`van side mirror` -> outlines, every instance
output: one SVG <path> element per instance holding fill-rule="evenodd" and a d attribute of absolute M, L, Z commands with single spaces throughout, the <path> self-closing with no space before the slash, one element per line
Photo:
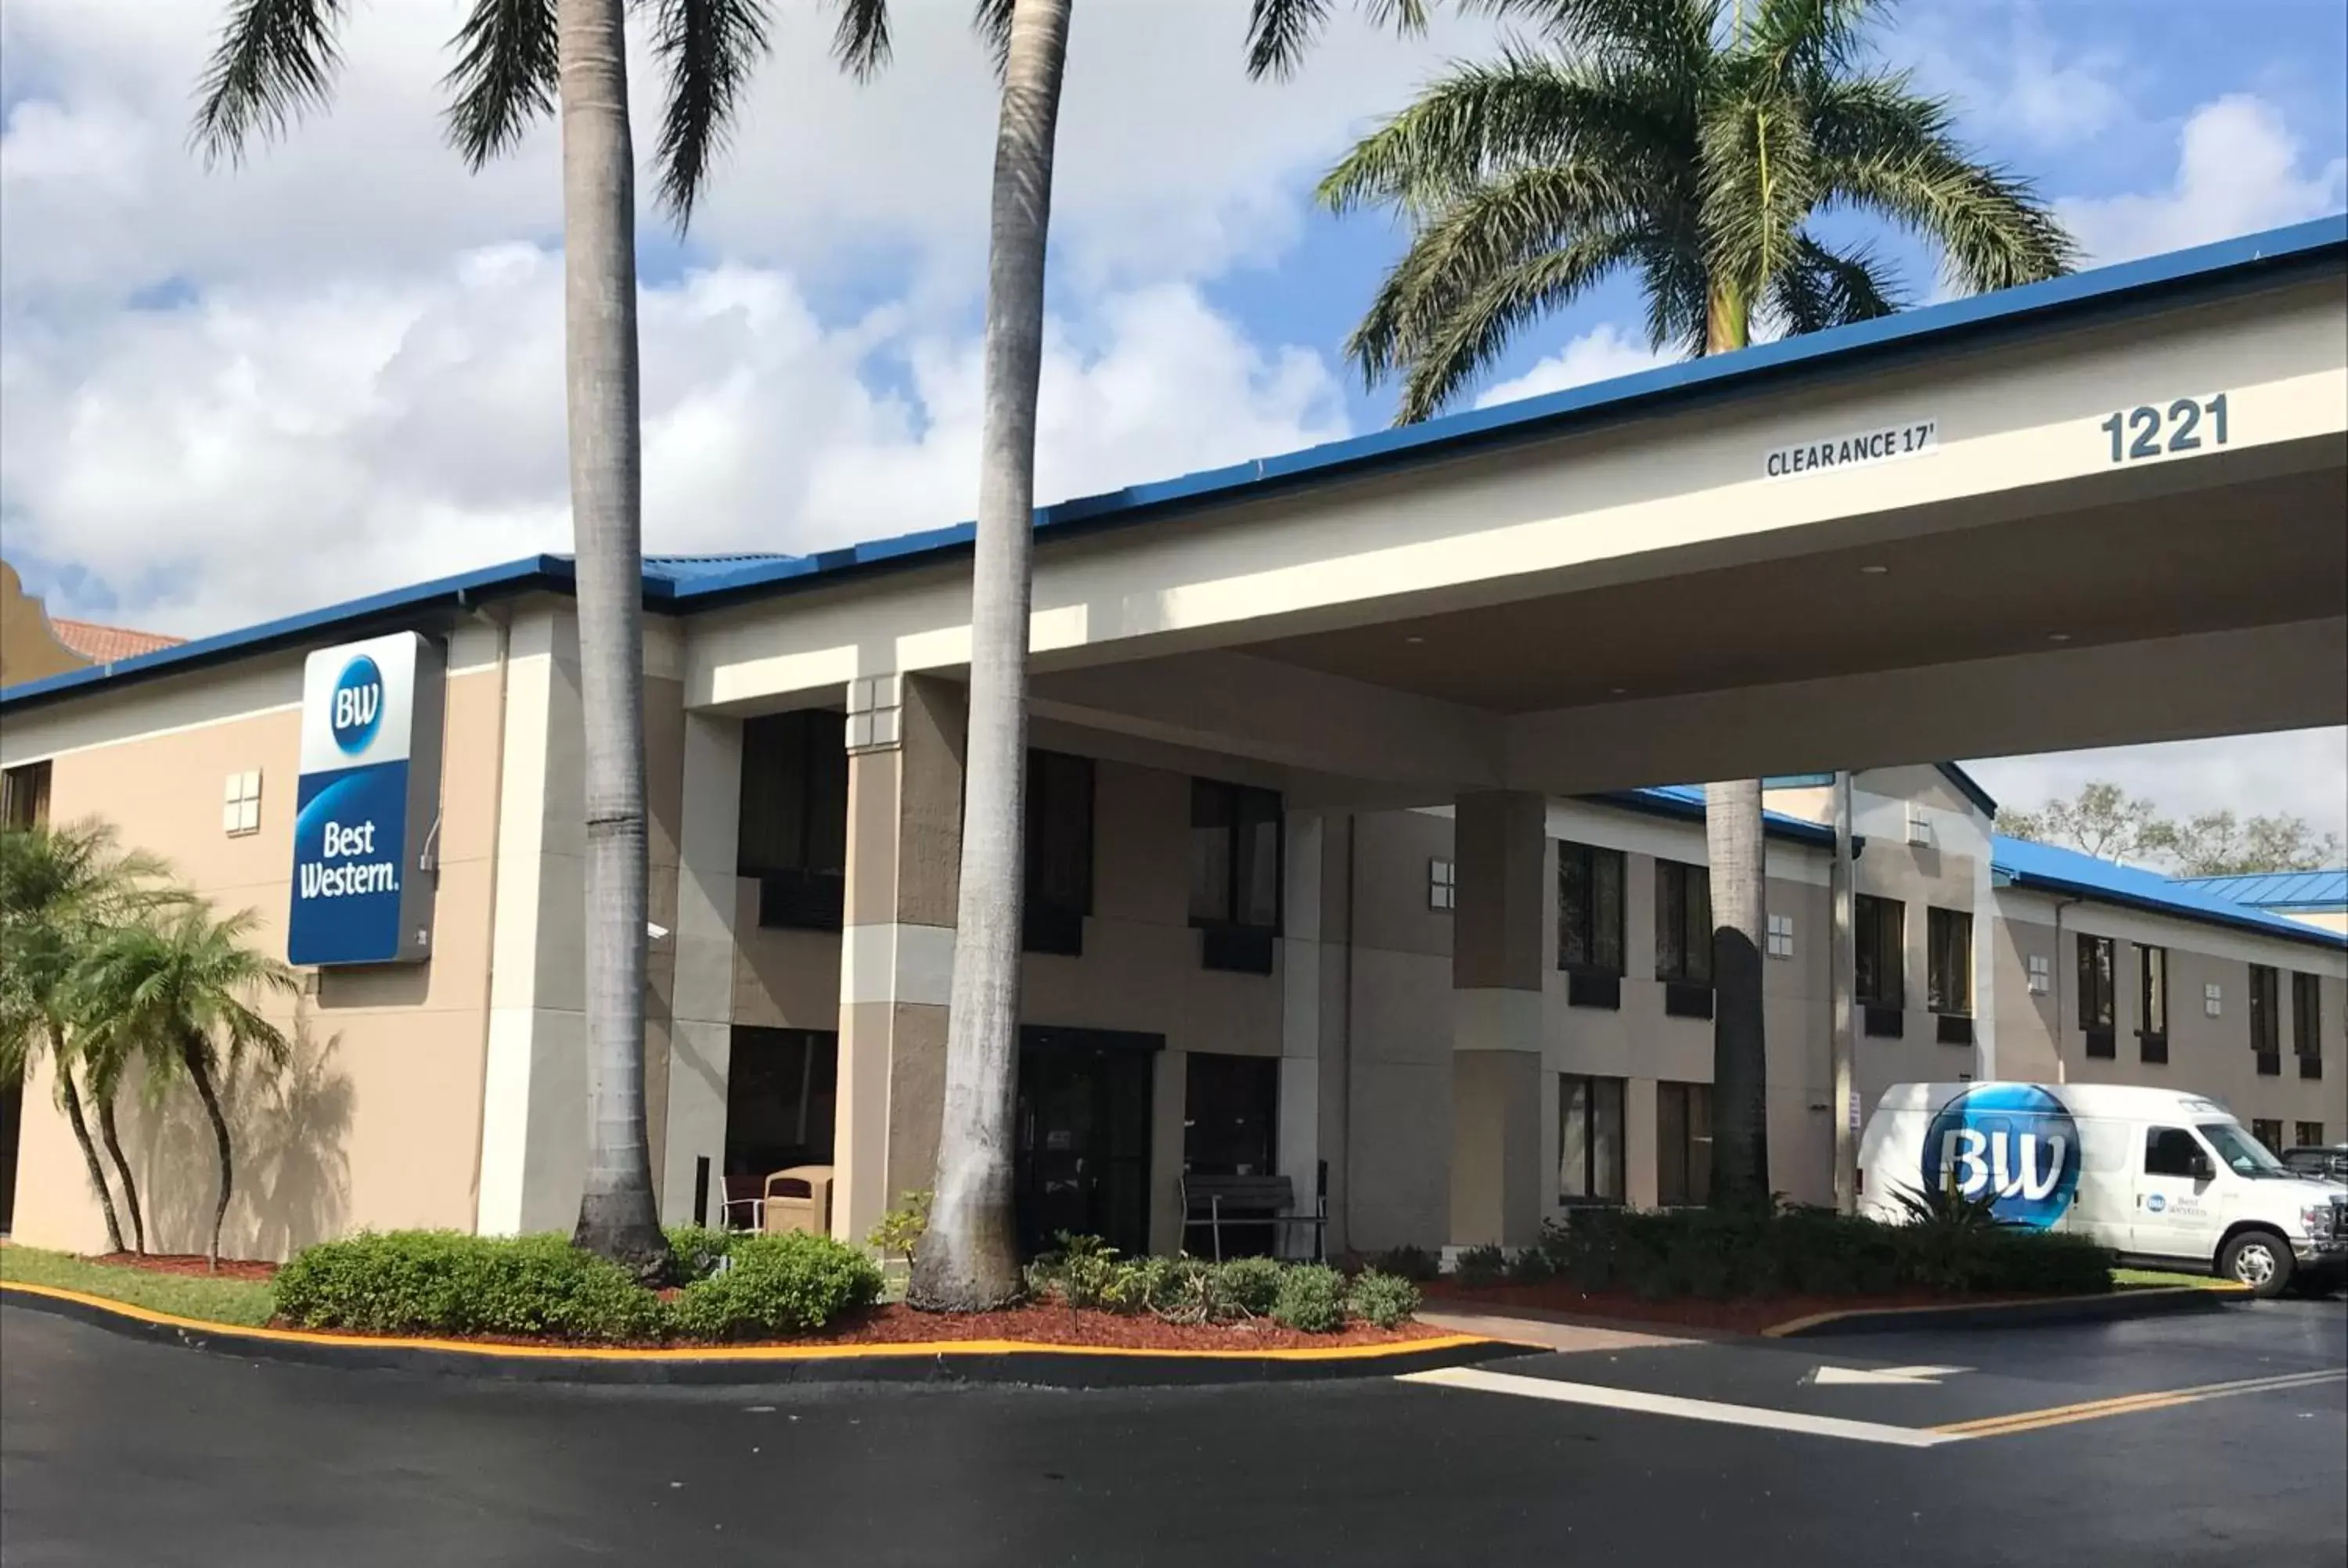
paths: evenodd
<path fill-rule="evenodd" d="M 2197 1152 L 2190 1156 L 2189 1168 L 2191 1177 L 2198 1182 L 2207 1182 L 2214 1179 L 2216 1173 L 2214 1164 L 2206 1153 Z"/>

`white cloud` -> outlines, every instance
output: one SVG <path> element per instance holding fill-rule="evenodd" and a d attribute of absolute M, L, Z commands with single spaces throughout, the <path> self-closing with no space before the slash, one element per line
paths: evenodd
<path fill-rule="evenodd" d="M 1678 356 L 1649 347 L 1643 340 L 1627 337 L 1616 324 L 1607 322 L 1570 340 L 1560 353 L 1541 359 L 1520 375 L 1489 386 L 1477 395 L 1474 406 L 1481 408 L 1633 374 L 1673 361 Z"/>
<path fill-rule="evenodd" d="M 2165 815 L 2179 817 L 2228 809 L 2241 816 L 2282 814 L 2304 817 L 2318 833 L 2331 832 L 2348 841 L 2348 729 L 2328 728 L 2189 742 L 1978 761 L 1964 764 L 2004 807 L 2020 811 L 2034 810 L 2052 798 L 2075 796 L 2085 784 L 2105 779 L 2120 784 L 2131 794 L 2152 798 Z"/>
<path fill-rule="evenodd" d="M 2318 217 L 2348 204 L 2348 158 L 2302 163 L 2303 149 L 2277 109 L 2254 95 L 2230 95 L 2203 105 L 2189 117 L 2179 134 L 2178 167 L 2166 192 L 2059 201 L 2057 210 L 2096 262 L 2108 262 L 2171 251 Z"/>
<path fill-rule="evenodd" d="M 2036 5 L 2023 4 L 2003 7 L 2004 26 L 1999 26 L 1999 10 L 1977 2 L 1961 8 L 1919 9 L 1904 14 L 1886 40 L 1904 58 L 1913 60 L 1927 89 L 1952 97 L 1979 123 L 2047 149 L 2073 146 L 2132 120 L 2128 64 L 2111 48 L 2076 48 L 2052 36 Z"/>
<path fill-rule="evenodd" d="M 44 559 L 72 559 L 140 608 L 124 618 L 164 631 L 207 631 L 539 549 L 566 549 L 560 260 L 531 246 L 471 251 L 437 273 L 392 284 L 336 284 L 299 291 L 225 289 L 179 311 L 124 313 L 97 334 L 11 342 L 0 362 L 11 416 L 0 432 L 0 476 L 11 498 L 10 548 Z M 971 514 L 978 464 L 980 347 L 976 335 L 911 327 L 894 311 L 838 327 L 819 321 L 787 272 L 726 265 L 644 293 L 646 540 L 652 551 L 804 550 L 952 521 Z M 1341 398 L 1327 365 L 1307 351 L 1261 352 L 1185 283 L 1101 293 L 1076 321 L 1056 320 L 1044 373 L 1039 496 L 1047 500 L 1308 445 L 1344 434 Z M 901 361 L 902 387 L 876 389 L 871 371 Z M 88 609 L 66 593 L 52 600 L 59 613 Z"/>

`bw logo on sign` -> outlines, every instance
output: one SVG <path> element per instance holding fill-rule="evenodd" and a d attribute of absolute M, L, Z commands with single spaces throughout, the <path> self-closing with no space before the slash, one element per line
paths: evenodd
<path fill-rule="evenodd" d="M 384 682 L 378 667 L 371 658 L 361 655 L 351 660 L 343 670 L 333 691 L 330 729 L 335 744 L 344 754 L 355 756 L 365 751 L 376 735 L 380 725 L 384 706 Z"/>

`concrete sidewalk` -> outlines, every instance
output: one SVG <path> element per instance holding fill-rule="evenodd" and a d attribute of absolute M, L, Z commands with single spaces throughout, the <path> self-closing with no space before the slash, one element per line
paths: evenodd
<path fill-rule="evenodd" d="M 1646 1348 L 1700 1343 L 1698 1339 L 1684 1336 L 1669 1337 L 1632 1329 L 1601 1326 L 1534 1308 L 1517 1308 L 1503 1312 L 1488 1310 L 1474 1312 L 1421 1310 L 1418 1320 L 1455 1333 L 1474 1335 L 1567 1353 Z"/>

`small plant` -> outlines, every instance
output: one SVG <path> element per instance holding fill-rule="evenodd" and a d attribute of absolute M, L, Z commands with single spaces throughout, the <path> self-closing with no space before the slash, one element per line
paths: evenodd
<path fill-rule="evenodd" d="M 1441 1272 L 1441 1261 L 1437 1252 L 1406 1243 L 1375 1255 L 1367 1260 L 1367 1267 L 1379 1273 L 1421 1283 L 1437 1278 Z"/>
<path fill-rule="evenodd" d="M 1496 1244 L 1483 1244 L 1462 1249 L 1455 1260 L 1454 1274 L 1459 1285 L 1470 1288 L 1481 1288 L 1500 1283 L 1507 1276 L 1509 1255 L 1505 1249 Z"/>
<path fill-rule="evenodd" d="M 886 1212 L 867 1235 L 867 1245 L 886 1256 L 901 1257 L 910 1270 L 920 1242 L 925 1233 L 932 1195 L 927 1189 L 904 1192 L 900 1206 Z"/>
<path fill-rule="evenodd" d="M 1051 1264 L 1046 1276 L 1071 1308 L 1112 1307 L 1122 1284 L 1117 1251 L 1098 1236 L 1058 1233 L 1060 1249 Z"/>
<path fill-rule="evenodd" d="M 676 1283 L 686 1286 L 716 1272 L 736 1238 L 736 1233 L 707 1226 L 683 1225 L 665 1228 L 675 1265 Z"/>
<path fill-rule="evenodd" d="M 1547 1251 L 1539 1245 L 1521 1249 L 1509 1257 L 1503 1266 L 1504 1279 L 1510 1284 L 1543 1284 L 1554 1277 L 1558 1271 L 1555 1264 Z"/>
<path fill-rule="evenodd" d="M 1271 1314 L 1275 1321 L 1292 1329 L 1311 1333 L 1334 1332 L 1344 1325 L 1347 1291 L 1345 1277 L 1335 1268 L 1317 1264 L 1300 1264 L 1282 1268 L 1280 1283 Z"/>
<path fill-rule="evenodd" d="M 1353 1315 L 1382 1329 L 1393 1329 L 1414 1316 L 1422 1302 L 1416 1284 L 1399 1276 L 1371 1268 L 1354 1277 L 1346 1301 Z"/>
<path fill-rule="evenodd" d="M 879 1268 L 862 1250 L 813 1233 L 793 1232 L 780 1235 L 740 1237 L 732 1245 L 727 1269 L 688 1286 L 670 1307 L 670 1317 L 677 1332 L 695 1338 L 716 1340 L 803 1333 L 822 1327 L 845 1313 L 870 1306 L 880 1295 L 882 1281 Z"/>
<path fill-rule="evenodd" d="M 1284 1270 L 1282 1265 L 1272 1257 L 1250 1256 L 1230 1259 L 1215 1266 L 1215 1279 L 1220 1301 L 1229 1316 L 1246 1317 L 1269 1316 L 1273 1310 Z"/>

